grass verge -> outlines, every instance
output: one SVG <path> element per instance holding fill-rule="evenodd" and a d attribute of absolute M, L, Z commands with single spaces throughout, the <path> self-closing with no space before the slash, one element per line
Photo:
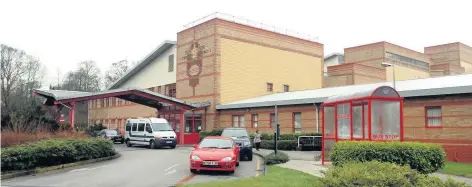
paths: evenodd
<path fill-rule="evenodd" d="M 465 177 L 472 178 L 472 164 L 468 163 L 461 163 L 451 162 L 447 162 L 442 170 L 439 171 L 440 173 L 452 175 L 461 176 Z"/>
<path fill-rule="evenodd" d="M 277 166 L 268 166 L 268 173 L 264 176 L 243 179 L 223 181 L 210 182 L 206 183 L 200 183 L 184 185 L 186 187 L 229 187 L 227 186 L 236 187 L 249 187 L 247 186 L 256 187 L 277 187 L 281 186 L 300 187 L 317 187 L 322 186 L 319 180 L 319 178 L 302 172 L 284 168 Z"/>

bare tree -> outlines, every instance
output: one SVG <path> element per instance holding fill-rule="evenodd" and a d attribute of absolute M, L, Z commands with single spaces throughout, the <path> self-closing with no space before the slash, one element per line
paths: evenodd
<path fill-rule="evenodd" d="M 106 71 L 105 76 L 105 84 L 107 88 L 126 73 L 130 68 L 129 69 L 129 64 L 128 60 L 125 59 L 118 62 L 112 63 L 108 70 Z"/>
<path fill-rule="evenodd" d="M 57 88 L 54 89 L 60 89 L 78 91 L 90 92 L 101 91 L 101 81 L 100 70 L 97 65 L 94 61 L 83 61 L 78 64 L 77 70 L 69 72 L 64 79 L 63 84 Z"/>

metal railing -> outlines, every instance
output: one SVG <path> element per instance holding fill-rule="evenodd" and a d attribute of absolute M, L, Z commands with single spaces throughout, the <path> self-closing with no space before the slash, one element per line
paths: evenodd
<path fill-rule="evenodd" d="M 319 37 L 294 31 L 284 28 L 282 28 L 260 22 L 253 21 L 248 19 L 227 14 L 218 12 L 216 12 L 189 23 L 183 26 L 184 30 L 213 19 L 216 18 L 244 25 L 269 31 L 285 35 L 291 36 L 297 38 L 314 42 L 318 42 L 319 41 Z"/>

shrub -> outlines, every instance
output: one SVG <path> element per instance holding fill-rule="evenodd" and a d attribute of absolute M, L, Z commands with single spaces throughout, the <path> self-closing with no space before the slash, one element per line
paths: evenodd
<path fill-rule="evenodd" d="M 30 142 L 34 142 L 46 139 L 56 138 L 54 139 L 67 138 L 87 138 L 87 135 L 83 132 L 65 131 L 61 131 L 51 132 L 47 130 L 38 130 L 35 132 L 28 132 L 22 131 L 16 132 L 9 130 L 3 130 L 1 134 L 1 147 L 3 148 L 16 145 Z"/>
<path fill-rule="evenodd" d="M 336 167 L 350 162 L 363 162 L 375 160 L 383 162 L 388 162 L 395 163 L 399 165 L 408 165 L 413 169 L 415 169 L 422 173 L 432 173 L 437 171 L 443 167 L 445 163 L 445 158 L 446 154 L 440 145 L 414 142 L 355 142 L 345 141 L 336 143 L 330 156 L 331 161 Z"/>
<path fill-rule="evenodd" d="M 324 186 L 336 187 L 353 186 L 388 186 L 411 187 L 466 187 L 465 183 L 458 182 L 453 180 L 443 181 L 439 178 L 426 175 L 413 170 L 406 166 L 400 166 L 395 164 L 376 161 L 362 163 L 358 162 L 347 163 L 344 165 L 331 168 L 324 173 L 324 177 L 320 179 Z"/>
<path fill-rule="evenodd" d="M 278 140 L 278 150 L 296 150 L 298 143 L 297 145 L 297 141 L 291 140 Z M 261 143 L 261 148 L 264 149 L 274 149 L 274 140 L 262 140 Z"/>
<path fill-rule="evenodd" d="M 98 132 L 99 132 L 104 129 L 107 129 L 107 127 L 100 123 L 101 124 L 97 124 L 91 125 L 86 128 L 85 127 L 85 132 L 91 137 L 96 137 Z"/>
<path fill-rule="evenodd" d="M 68 163 L 84 160 L 106 157 L 115 155 L 116 153 L 112 144 L 109 140 L 95 138 L 93 139 L 56 139 L 44 140 L 33 143 L 28 143 L 10 147 L 8 148 L 3 148 L 1 154 L 1 171 L 16 170 L 24 170 L 39 167 L 44 167 Z"/>
<path fill-rule="evenodd" d="M 277 152 L 277 154 L 274 153 L 276 152 L 273 152 L 271 153 L 265 157 L 264 156 L 265 164 L 267 165 L 271 165 L 285 163 L 289 161 L 289 156 L 285 153 L 281 152 Z"/>
<path fill-rule="evenodd" d="M 223 129 L 215 129 L 211 131 L 201 131 L 199 132 L 200 140 L 200 141 L 204 138 L 208 136 L 221 136 L 221 135 L 223 131 Z"/>

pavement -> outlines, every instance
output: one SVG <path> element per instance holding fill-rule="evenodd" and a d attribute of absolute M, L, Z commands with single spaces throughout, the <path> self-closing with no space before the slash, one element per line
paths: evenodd
<path fill-rule="evenodd" d="M 47 186 L 62 187 L 107 187 L 136 186 L 145 187 L 149 186 L 156 187 L 174 186 L 180 184 L 215 181 L 218 180 L 228 180 L 244 178 L 259 175 L 261 171 L 257 171 L 263 163 L 262 158 L 258 157 L 253 157 L 253 161 L 241 161 L 234 174 L 229 174 L 213 172 L 204 172 L 197 174 L 190 173 L 189 168 L 189 156 L 193 148 L 189 147 L 178 147 L 174 149 L 169 149 L 165 148 L 159 149 L 148 149 L 144 147 L 127 147 L 123 144 L 115 144 L 115 148 L 122 156 L 116 159 L 97 163 L 74 167 L 33 175 L 4 180 L 1 181 L 1 187 L 43 187 Z"/>
<path fill-rule="evenodd" d="M 282 164 L 276 165 L 278 166 L 290 169 L 301 171 L 310 174 L 314 176 L 321 177 L 323 176 L 321 172 L 327 170 L 328 168 L 322 165 L 321 161 L 317 161 L 315 158 L 316 156 L 321 154 L 321 152 L 319 151 L 282 151 L 278 150 L 278 152 L 283 152 L 287 154 L 290 158 L 290 161 L 287 162 Z M 273 152 L 273 150 L 263 149 L 258 150 L 260 151 L 253 149 L 253 153 L 264 157 L 265 156 Z"/>

